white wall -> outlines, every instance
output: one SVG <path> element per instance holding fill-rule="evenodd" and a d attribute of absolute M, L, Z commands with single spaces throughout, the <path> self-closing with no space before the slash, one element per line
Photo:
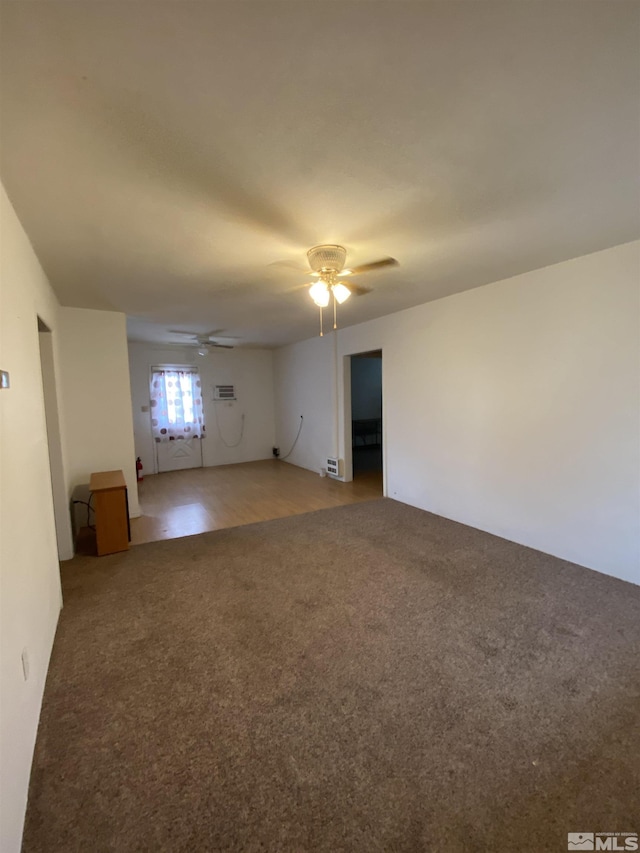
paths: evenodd
<path fill-rule="evenodd" d="M 182 364 L 197 366 L 202 384 L 206 433 L 202 446 L 204 466 L 212 466 L 271 458 L 275 435 L 274 418 L 274 397 L 272 352 L 268 350 L 240 349 L 215 349 L 206 357 L 199 357 L 193 347 L 160 346 L 136 342 L 129 342 L 129 357 L 135 440 L 135 451 L 143 463 L 144 473 L 151 474 L 155 472 L 155 449 L 151 431 L 149 410 L 149 382 L 151 366 L 163 364 Z M 213 403 L 213 386 L 222 384 L 235 384 L 237 398 L 235 402 Z M 237 447 L 226 447 L 239 441 L 244 413 L 244 430 L 242 438 Z"/>
<path fill-rule="evenodd" d="M 0 190 L 0 368 L 10 371 L 11 389 L 0 391 L 0 644 L 1 660 L 0 693 L 0 849 L 5 853 L 17 853 L 20 848 L 31 762 L 48 663 L 61 603 L 61 595 L 40 361 L 37 318 L 39 314 L 53 333 L 55 363 L 58 305 L 27 238 L 2 188 Z M 26 648 L 29 660 L 29 678 L 25 682 L 20 658 Z"/>
<path fill-rule="evenodd" d="M 88 484 L 92 472 L 122 469 L 127 482 L 130 516 L 139 516 L 135 463 L 136 456 L 134 445 L 125 315 L 121 313 L 62 307 L 59 311 L 61 384 L 60 403 L 64 421 L 64 444 L 69 498 L 76 486 Z"/>
<path fill-rule="evenodd" d="M 337 452 L 335 406 L 334 335 L 330 334 L 276 350 L 274 356 L 276 415 L 276 442 L 283 457 L 290 452 L 299 429 L 301 414 L 304 419 L 298 440 L 287 461 L 300 467 L 319 472 L 322 467 L 326 468 L 326 459 Z"/>
<path fill-rule="evenodd" d="M 341 376 L 346 355 L 381 348 L 383 352 L 383 394 L 387 495 L 396 499 L 615 576 L 640 584 L 640 278 L 640 245 L 637 241 L 449 297 L 338 332 L 337 343 Z M 318 451 L 331 443 L 331 394 L 316 399 L 303 395 L 306 384 L 330 384 L 333 367 L 330 348 L 313 340 L 285 348 L 276 354 L 277 424 L 291 423 L 303 402 L 317 438 Z M 291 460 L 310 468 L 316 448 L 307 448 L 306 455 Z M 345 454 L 345 411 L 341 411 L 341 454 Z"/>

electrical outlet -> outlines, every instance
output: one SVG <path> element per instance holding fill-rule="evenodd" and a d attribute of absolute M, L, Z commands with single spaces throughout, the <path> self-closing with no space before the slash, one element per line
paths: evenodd
<path fill-rule="evenodd" d="M 24 680 L 27 681 L 29 677 L 29 670 L 30 672 L 28 651 L 26 647 L 22 651 L 21 657 Z"/>

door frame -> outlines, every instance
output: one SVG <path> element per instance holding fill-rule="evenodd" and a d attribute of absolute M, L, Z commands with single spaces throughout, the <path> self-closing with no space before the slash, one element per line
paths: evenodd
<path fill-rule="evenodd" d="M 382 458 L 383 496 L 387 497 L 387 486 L 386 419 L 384 384 L 384 354 L 383 347 L 379 346 L 360 351 L 352 352 L 343 355 L 342 372 L 342 383 L 343 387 L 342 402 L 343 417 L 342 430 L 342 441 L 344 469 L 344 481 L 349 482 L 353 481 L 352 419 L 351 374 L 351 358 L 373 352 L 380 352 L 381 364 L 382 421 L 381 439 L 382 443 Z"/>
<path fill-rule="evenodd" d="M 71 514 L 65 479 L 61 432 L 59 411 L 53 330 L 37 315 L 37 325 L 40 369 L 41 373 L 43 409 L 47 441 L 47 451 L 49 468 L 55 530 L 59 561 L 70 560 L 74 555 L 74 544 L 71 521 Z"/>

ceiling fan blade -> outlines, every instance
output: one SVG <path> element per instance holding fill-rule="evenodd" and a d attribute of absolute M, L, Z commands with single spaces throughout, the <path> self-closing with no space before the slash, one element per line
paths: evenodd
<path fill-rule="evenodd" d="M 198 343 L 203 345 L 211 343 L 213 338 L 221 340 L 237 340 L 233 337 L 220 334 L 223 330 L 221 329 L 215 329 L 208 332 L 202 333 L 184 330 L 168 329 L 167 331 L 171 334 L 184 336 L 192 338 Z"/>
<path fill-rule="evenodd" d="M 205 336 L 201 336 L 207 341 L 205 342 L 217 343 L 217 341 L 236 341 L 239 339 L 234 336 L 230 336 L 212 333 Z"/>
<path fill-rule="evenodd" d="M 186 336 L 190 337 L 195 338 L 197 337 L 197 333 L 185 330 L 169 329 L 166 331 L 171 334 Z"/>
<path fill-rule="evenodd" d="M 367 287 L 353 283 L 347 283 L 345 286 L 348 288 L 352 295 L 357 296 L 365 295 L 372 292 L 373 288 Z"/>
<path fill-rule="evenodd" d="M 207 346 L 218 348 L 233 349 L 235 345 L 217 343 L 213 341 L 206 343 Z"/>
<path fill-rule="evenodd" d="M 279 267 L 284 268 L 289 270 L 293 270 L 304 275 L 308 275 L 311 274 L 308 267 L 306 267 L 294 261 L 286 260 L 280 260 L 269 263 L 268 267 Z"/>
<path fill-rule="evenodd" d="M 360 274 L 380 269 L 399 265 L 399 262 L 395 258 L 387 257 L 382 259 L 364 264 L 356 267 L 352 267 L 344 270 L 339 274 L 340 277 L 344 276 Z"/>
<path fill-rule="evenodd" d="M 215 329 L 213 330 L 201 333 L 201 336 L 204 337 L 210 338 L 217 337 L 222 337 L 221 333 L 225 330 L 223 329 Z"/>

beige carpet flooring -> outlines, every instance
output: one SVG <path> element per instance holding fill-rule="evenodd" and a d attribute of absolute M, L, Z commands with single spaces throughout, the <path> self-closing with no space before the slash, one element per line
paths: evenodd
<path fill-rule="evenodd" d="M 138 546 L 127 553 L 101 558 L 77 558 L 63 567 L 64 606 L 54 648 L 35 756 L 24 841 L 24 851 L 244 851 L 403 852 L 567 851 L 567 832 L 640 830 L 640 588 L 385 499 L 190 537 Z"/>

